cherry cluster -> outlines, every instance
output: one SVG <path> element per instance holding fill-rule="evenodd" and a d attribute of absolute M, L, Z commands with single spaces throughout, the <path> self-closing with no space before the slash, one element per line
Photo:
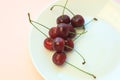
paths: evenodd
<path fill-rule="evenodd" d="M 66 61 L 66 53 L 71 51 L 73 50 L 83 59 L 83 63 L 81 64 L 85 64 L 86 62 L 83 56 L 75 49 L 74 48 L 74 41 L 80 37 L 80 35 L 84 34 L 85 32 L 85 28 L 84 26 L 88 24 L 94 20 L 96 21 L 98 19 L 94 18 L 86 24 L 84 24 L 85 22 L 84 18 L 80 15 L 79 14 L 75 15 L 72 11 L 67 8 L 66 7 L 67 1 L 69 0 L 67 0 L 65 6 L 57 5 L 55 5 L 51 7 L 51 11 L 55 6 L 63 7 L 64 8 L 63 10 L 63 14 L 61 16 L 57 17 L 56 21 L 57 25 L 58 26 L 49 28 L 35 21 L 31 20 L 29 12 L 28 14 L 29 20 L 32 25 L 40 32 L 45 36 L 46 36 L 46 39 L 44 41 L 44 47 L 49 50 L 51 51 L 55 51 L 55 52 L 52 57 L 52 60 L 54 64 L 59 65 L 64 65 L 62 64 L 66 63 L 71 66 L 89 75 L 94 77 L 95 78 L 97 77 L 92 74 L 81 69 Z M 49 36 L 48 36 L 33 24 L 34 23 L 38 24 L 49 30 L 48 32 Z M 74 15 L 73 16 L 71 19 L 68 15 L 64 14 L 65 9 L 66 9 L 72 14 Z M 77 33 L 76 31 L 75 27 L 76 28 L 83 29 L 83 32 L 81 33 Z M 76 36 L 78 34 L 77 38 Z"/>
<path fill-rule="evenodd" d="M 70 20 L 70 17 L 69 16 L 64 14 L 64 13 L 66 6 L 68 0 L 67 0 L 65 6 L 63 6 L 63 14 L 56 19 L 57 26 L 55 27 L 50 28 L 49 31 L 49 36 L 51 37 L 49 37 L 44 40 L 44 44 L 45 48 L 49 49 L 50 50 L 54 50 L 55 52 L 52 58 L 53 62 L 57 65 L 61 65 L 65 62 L 66 58 L 66 54 L 65 53 L 73 50 L 74 46 L 73 38 L 76 36 L 76 32 L 75 28 L 80 27 L 84 27 L 84 22 L 85 22 L 83 17 L 80 15 L 74 15 Z M 83 64 L 85 64 L 85 61 L 82 55 L 83 60 L 84 60 Z M 54 6 L 50 9 L 52 10 L 55 6 Z"/>
<path fill-rule="evenodd" d="M 47 49 L 56 51 L 54 54 L 52 59 L 55 64 L 57 65 L 61 65 L 65 62 L 66 58 L 66 54 L 64 53 L 71 51 L 74 47 L 74 43 L 72 39 L 76 36 L 76 30 L 73 28 L 78 27 L 80 27 L 84 25 L 84 20 L 82 16 L 80 15 L 78 15 L 74 16 L 70 21 L 70 17 L 67 15 L 62 15 L 58 17 L 56 21 L 57 23 L 57 27 L 54 27 L 50 28 L 49 32 L 49 36 L 51 37 L 49 37 L 44 40 L 44 45 L 46 49 L 47 47 Z"/>

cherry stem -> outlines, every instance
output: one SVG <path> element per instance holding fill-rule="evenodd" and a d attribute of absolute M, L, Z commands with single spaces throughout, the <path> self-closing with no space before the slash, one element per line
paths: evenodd
<path fill-rule="evenodd" d="M 30 18 L 30 13 L 28 13 L 29 22 L 32 23 L 33 26 L 33 23 L 39 24 L 38 25 L 42 26 L 47 29 L 50 30 L 50 28 L 47 27 L 48 27 L 42 24 L 40 24 L 39 22 L 36 22 L 36 21 L 31 20 L 31 18 Z M 73 34 L 76 34 L 76 33 L 73 32 L 68 32 Z M 81 33 L 77 33 L 77 34 L 81 34 Z M 32 22 L 34 22 L 32 23 Z M 36 26 L 34 25 L 34 26 Z M 38 28 L 37 28 L 38 29 Z"/>
<path fill-rule="evenodd" d="M 96 76 L 95 75 L 83 70 L 70 63 L 66 61 L 65 62 L 65 63 L 73 67 L 82 72 L 91 76 L 95 79 L 96 79 Z"/>
<path fill-rule="evenodd" d="M 28 13 L 28 15 L 30 23 L 32 23 L 32 22 L 44 27 L 45 28 L 49 30 L 51 28 L 48 28 L 48 27 L 44 25 L 39 23 L 40 22 L 33 21 L 30 17 L 30 13 Z"/>
<path fill-rule="evenodd" d="M 44 27 L 45 28 L 49 30 L 49 29 L 51 29 L 46 26 L 35 21 L 31 20 L 33 22 Z"/>
<path fill-rule="evenodd" d="M 64 46 L 71 49 L 73 49 L 83 60 L 82 64 L 84 65 L 86 63 L 85 59 L 77 50 L 66 45 Z"/>
<path fill-rule="evenodd" d="M 69 32 L 69 33 L 76 34 L 81 34 L 81 35 L 87 32 L 88 31 L 80 33 Z"/>
<path fill-rule="evenodd" d="M 54 10 L 52 9 L 57 6 L 60 7 L 61 7 L 67 10 L 74 16 L 76 15 L 71 11 L 71 10 L 64 6 L 60 5 L 53 5 L 50 9 L 50 10 Z"/>
<path fill-rule="evenodd" d="M 87 26 L 89 24 L 93 21 L 97 21 L 98 19 L 97 18 L 93 18 L 93 19 L 86 23 L 84 26 Z"/>
<path fill-rule="evenodd" d="M 44 27 L 45 28 L 49 30 L 49 29 L 51 29 L 46 26 L 42 24 L 41 24 L 38 22 L 31 20 L 29 16 L 30 23 L 31 22 L 32 24 L 32 22 Z"/>
<path fill-rule="evenodd" d="M 48 37 L 45 33 L 44 33 L 31 22 L 33 22 L 30 17 L 30 13 L 28 13 L 29 22 L 35 27 L 33 28 L 35 28 L 45 36 Z"/>
<path fill-rule="evenodd" d="M 99 19 L 96 18 L 94 18 L 88 22 L 84 25 L 83 26 L 84 29 L 85 27 L 84 26 L 86 26 L 92 22 L 93 21 L 97 21 Z M 85 32 L 85 28 L 84 31 L 76 37 L 73 41 L 77 40 L 81 35 L 87 32 L 86 30 Z"/>
<path fill-rule="evenodd" d="M 63 15 L 64 15 L 65 9 L 68 2 L 68 0 L 67 0 L 64 7 L 62 14 Z"/>
<path fill-rule="evenodd" d="M 87 33 L 87 31 L 83 31 L 83 32 L 79 34 L 76 38 L 73 39 L 73 41 L 77 40 L 81 35 Z"/>

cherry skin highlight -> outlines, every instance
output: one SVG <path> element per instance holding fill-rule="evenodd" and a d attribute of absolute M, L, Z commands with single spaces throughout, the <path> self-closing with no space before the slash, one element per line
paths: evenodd
<path fill-rule="evenodd" d="M 74 47 L 74 43 L 72 39 L 69 39 L 65 40 L 65 46 L 64 51 L 68 51 L 66 52 L 71 51 L 72 51 L 72 50 Z"/>
<path fill-rule="evenodd" d="M 63 52 L 55 52 L 53 56 L 52 55 L 52 60 L 54 64 L 59 65 L 65 64 L 64 63 L 66 59 L 66 54 Z"/>
<path fill-rule="evenodd" d="M 84 18 L 80 15 L 76 15 L 72 17 L 74 18 L 71 19 L 71 22 L 72 26 L 77 27 L 82 27 L 83 26 L 85 21 L 84 22 Z"/>
<path fill-rule="evenodd" d="M 57 34 L 57 36 L 60 37 L 65 38 L 63 39 L 67 38 L 69 31 L 68 24 L 62 23 L 61 23 L 57 25 L 57 30 L 56 28 Z"/>
<path fill-rule="evenodd" d="M 72 39 L 73 38 L 76 36 L 76 31 L 71 24 L 68 24 L 69 31 L 68 38 Z"/>
<path fill-rule="evenodd" d="M 70 17 L 67 15 L 62 15 L 58 17 L 56 22 L 58 23 L 56 24 L 64 23 L 69 24 L 70 22 Z"/>
<path fill-rule="evenodd" d="M 52 27 L 49 31 L 49 36 L 53 39 L 57 37 L 57 30 L 56 32 L 57 27 Z"/>
<path fill-rule="evenodd" d="M 44 47 L 49 50 L 53 50 L 53 45 L 52 47 L 53 41 L 54 40 L 50 38 L 46 38 L 44 41 Z"/>
<path fill-rule="evenodd" d="M 63 52 L 64 51 L 64 47 L 65 43 L 64 39 L 60 37 L 56 37 L 53 41 L 53 49 L 58 52 Z"/>

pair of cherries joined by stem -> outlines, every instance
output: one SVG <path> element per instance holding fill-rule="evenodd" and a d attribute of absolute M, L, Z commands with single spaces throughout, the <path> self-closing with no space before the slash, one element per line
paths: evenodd
<path fill-rule="evenodd" d="M 74 15 L 72 19 L 70 21 L 70 17 L 67 15 L 61 15 L 61 16 L 57 18 L 57 24 L 62 23 L 66 23 L 67 24 L 72 23 L 70 24 L 74 27 L 83 27 L 84 23 L 85 23 L 84 19 L 81 15 L 77 14 L 78 15 Z"/>
<path fill-rule="evenodd" d="M 35 28 L 45 36 L 46 36 L 46 39 L 44 41 L 44 47 L 49 50 L 53 50 L 52 51 L 54 50 L 55 52 L 52 57 L 52 60 L 54 64 L 59 65 L 63 65 L 65 63 L 85 73 L 93 77 L 94 78 L 96 78 L 96 76 L 88 72 L 81 69 L 66 61 L 67 55 L 66 57 L 66 52 L 72 51 L 73 50 L 83 59 L 83 63 L 81 64 L 85 64 L 86 62 L 83 56 L 75 49 L 74 48 L 74 41 L 80 37 L 80 35 L 84 34 L 85 32 L 85 31 L 81 33 L 77 33 L 76 32 L 75 28 L 79 27 L 83 27 L 83 30 L 84 28 L 85 30 L 84 26 L 90 23 L 91 22 L 94 20 L 96 21 L 98 19 L 94 18 L 86 24 L 84 25 L 84 21 L 85 22 L 83 17 L 80 15 L 75 15 L 72 13 L 72 11 L 67 8 L 66 7 L 66 5 L 68 1 L 69 0 L 67 0 L 65 5 L 65 6 L 58 5 L 54 5 L 52 8 L 51 6 L 51 10 L 56 6 L 62 7 L 64 8 L 63 11 L 63 15 L 59 16 L 56 21 L 57 23 L 57 27 L 55 27 L 49 28 L 35 21 L 31 20 L 30 15 L 28 12 L 29 21 Z M 49 30 L 48 35 L 49 33 L 49 37 L 43 32 L 32 23 L 34 23 L 38 24 Z M 73 18 L 71 20 L 70 17 L 68 15 L 64 15 L 65 8 L 70 12 L 73 14 Z M 78 34 L 78 36 L 76 38 L 74 37 Z"/>

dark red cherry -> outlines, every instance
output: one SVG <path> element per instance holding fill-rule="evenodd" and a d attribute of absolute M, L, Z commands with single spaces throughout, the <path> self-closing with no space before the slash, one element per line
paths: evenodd
<path fill-rule="evenodd" d="M 56 29 L 58 37 L 66 38 L 68 35 L 69 31 L 68 24 L 62 23 L 61 23 L 57 25 L 57 29 Z"/>
<path fill-rule="evenodd" d="M 63 52 L 65 43 L 63 38 L 59 37 L 56 37 L 53 41 L 53 49 L 58 52 Z"/>
<path fill-rule="evenodd" d="M 74 47 L 74 43 L 72 39 L 68 39 L 66 40 L 65 41 L 65 46 L 64 51 L 72 51 L 72 50 Z"/>
<path fill-rule="evenodd" d="M 71 22 L 72 26 L 77 27 L 82 27 L 83 26 L 85 21 L 84 22 L 84 18 L 80 15 L 76 15 L 72 17 L 74 18 L 71 19 Z"/>
<path fill-rule="evenodd" d="M 49 31 L 49 36 L 53 39 L 57 37 L 57 30 L 56 32 L 57 27 L 52 27 Z"/>
<path fill-rule="evenodd" d="M 53 45 L 52 47 L 53 41 L 54 40 L 50 38 L 46 38 L 44 41 L 44 47 L 49 50 L 53 50 Z"/>
<path fill-rule="evenodd" d="M 54 55 L 52 56 L 52 60 L 54 64 L 59 65 L 61 65 L 65 62 L 66 58 L 66 54 L 63 52 L 58 52 L 54 53 Z"/>
<path fill-rule="evenodd" d="M 67 24 L 70 26 L 68 26 L 69 30 L 68 38 L 72 38 L 71 39 L 75 37 L 76 35 L 76 31 L 71 24 Z"/>
<path fill-rule="evenodd" d="M 64 23 L 69 24 L 70 22 L 70 17 L 67 15 L 62 15 L 58 17 L 57 20 L 57 24 Z"/>

